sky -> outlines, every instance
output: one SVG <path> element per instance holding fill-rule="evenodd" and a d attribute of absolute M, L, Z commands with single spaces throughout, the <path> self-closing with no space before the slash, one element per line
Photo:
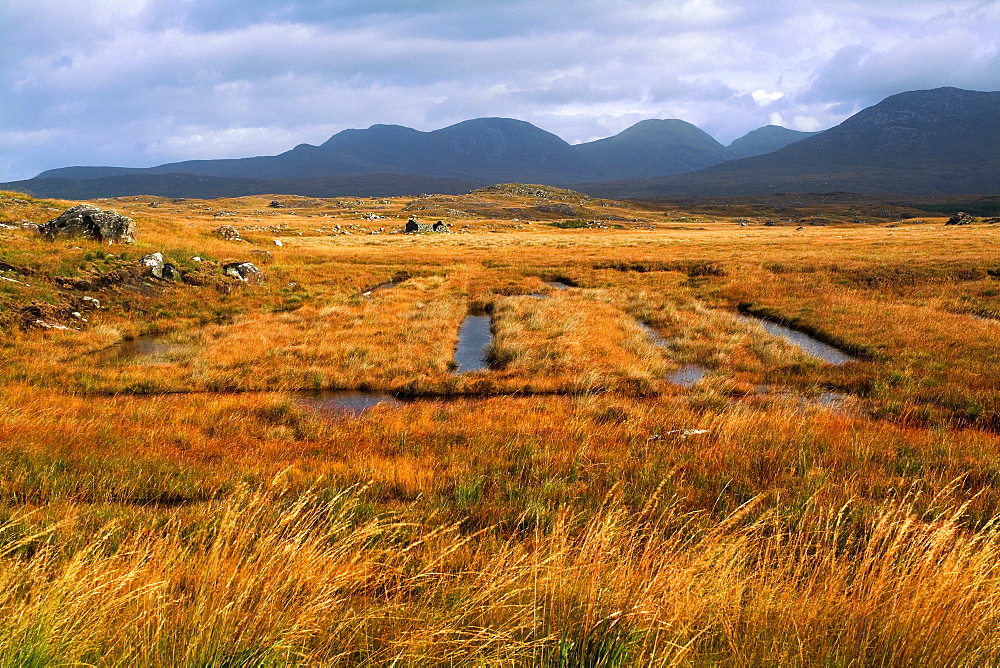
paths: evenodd
<path fill-rule="evenodd" d="M 178 160 L 276 154 L 301 143 L 319 144 L 340 130 L 387 122 L 429 131 L 471 118 L 495 116 L 523 119 L 574 143 L 610 136 L 646 118 L 677 118 L 691 122 L 726 144 L 751 130 L 771 123 L 806 131 L 825 129 L 892 94 L 945 86 L 988 91 L 1000 90 L 1000 0 L 93 0 L 0 0 L 0 182 L 28 178 L 45 169 L 75 165 L 150 166 Z"/>

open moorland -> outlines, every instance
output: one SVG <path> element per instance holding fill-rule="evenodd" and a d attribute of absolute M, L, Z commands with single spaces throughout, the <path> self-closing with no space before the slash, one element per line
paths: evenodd
<path fill-rule="evenodd" d="M 31 229 L 77 203 L 0 194 L 0 665 L 707 665 L 980 665 L 1000 662 L 1000 328 L 1000 226 L 982 218 L 946 226 L 949 215 L 853 196 L 770 196 L 744 201 L 627 203 L 538 186 L 506 185 L 454 196 L 318 199 L 278 195 L 211 200 L 132 197 L 91 202 L 135 219 L 136 243 L 110 245 L 82 237 L 46 239 Z M 492 337 L 481 369 L 461 372 L 454 355 L 468 315 L 486 316 Z M 772 333 L 777 322 L 848 355 L 827 363 Z M 225 265 L 250 261 L 264 274 L 260 285 L 225 275 Z M 157 278 L 139 260 L 156 252 L 175 268 L 173 280 Z M 409 216 L 424 224 L 444 220 L 451 233 L 401 233 Z"/>

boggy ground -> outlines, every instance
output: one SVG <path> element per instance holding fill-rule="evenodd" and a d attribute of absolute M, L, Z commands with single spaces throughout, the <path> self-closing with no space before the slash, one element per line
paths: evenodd
<path fill-rule="evenodd" d="M 1000 462 L 1000 357 L 993 346 L 1000 307 L 997 225 L 943 226 L 945 219 L 875 202 L 715 205 L 625 204 L 532 186 L 512 186 L 456 197 L 321 200 L 283 196 L 188 202 L 146 197 L 96 202 L 136 218 L 139 238 L 133 246 L 108 246 L 81 239 L 45 241 L 18 227 L 0 229 L 0 384 L 0 560 L 0 658 L 9 665 L 61 663 L 182 665 L 365 664 L 571 665 L 680 664 L 978 664 L 998 661 Z M 464 316 L 485 311 L 493 315 L 492 369 L 457 376 L 451 359 Z M 846 366 L 825 365 L 767 334 L 740 311 L 787 322 L 858 357 Z M 330 387 L 390 392 L 413 400 L 373 408 L 358 417 L 318 413 L 302 392 Z M 0 196 L 0 222 L 46 221 L 71 203 Z M 181 269 L 183 281 L 159 281 L 138 270 L 137 259 L 156 250 Z M 228 261 L 254 261 L 268 277 L 261 286 L 244 285 L 220 273 Z M 396 235 L 410 215 L 449 222 L 454 234 Z M 665 381 L 670 372 L 693 362 L 711 373 L 689 389 Z M 136 336 L 151 342 L 144 355 L 117 355 L 115 346 Z M 224 241 L 211 231 L 234 224 L 245 241 Z M 646 323 L 668 343 L 658 346 L 638 324 Z"/>

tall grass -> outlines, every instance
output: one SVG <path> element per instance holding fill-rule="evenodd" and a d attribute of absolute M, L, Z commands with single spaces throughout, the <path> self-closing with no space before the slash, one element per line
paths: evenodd
<path fill-rule="evenodd" d="M 16 516 L 1 527 L 0 660 L 5 665 L 80 663 L 107 665 L 457 664 L 606 665 L 732 663 L 928 665 L 991 664 L 1000 655 L 1000 537 L 992 524 L 972 533 L 961 526 L 962 508 L 943 508 L 933 521 L 915 515 L 909 499 L 888 503 L 868 523 L 852 523 L 850 508 L 812 508 L 808 520 L 790 529 L 780 516 L 759 509 L 756 498 L 721 521 L 705 524 L 672 504 L 631 511 L 611 494 L 596 513 L 563 510 L 550 528 L 507 539 L 491 530 L 471 533 L 410 511 L 371 516 L 363 490 L 346 491 L 329 499 L 312 491 L 290 496 L 273 487 L 259 492 L 243 491 L 140 533 L 126 533 L 112 522 L 78 543 L 58 536 L 72 536 L 72 515 L 32 535 L 20 535 Z"/>

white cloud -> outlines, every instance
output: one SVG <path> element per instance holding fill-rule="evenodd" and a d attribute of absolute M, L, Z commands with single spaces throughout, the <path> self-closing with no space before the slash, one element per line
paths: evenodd
<path fill-rule="evenodd" d="M 762 89 L 759 89 L 752 92 L 751 95 L 752 99 L 760 106 L 768 106 L 772 103 L 784 97 L 784 93 L 778 92 L 769 92 Z"/>

